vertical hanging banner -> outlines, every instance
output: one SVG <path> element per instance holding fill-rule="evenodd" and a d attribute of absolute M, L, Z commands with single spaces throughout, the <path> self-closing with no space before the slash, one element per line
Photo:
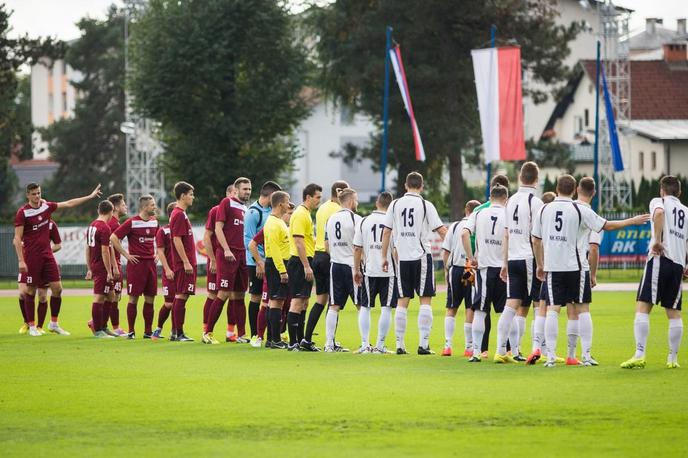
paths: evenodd
<path fill-rule="evenodd" d="M 504 161 L 526 160 L 524 134 L 522 96 L 521 61 L 519 47 L 502 47 L 471 50 L 472 56 L 479 111 L 486 164 L 499 160 Z"/>
<path fill-rule="evenodd" d="M 406 76 L 399 46 L 397 44 L 389 50 L 390 58 L 395 75 L 407 113 L 410 119 L 413 135 L 415 151 L 415 157 L 417 161 L 425 161 L 425 153 L 417 123 L 415 118 Z"/>
<path fill-rule="evenodd" d="M 601 69 L 604 100 L 605 106 L 605 110 L 609 132 L 609 139 L 612 155 L 612 161 L 615 172 L 620 172 L 624 170 L 624 166 L 620 148 L 617 130 L 614 116 L 614 112 L 605 74 L 604 69 Z"/>

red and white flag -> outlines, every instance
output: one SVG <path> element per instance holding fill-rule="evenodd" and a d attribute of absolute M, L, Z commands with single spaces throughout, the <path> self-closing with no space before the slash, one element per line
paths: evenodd
<path fill-rule="evenodd" d="M 397 83 L 400 89 L 401 95 L 407 112 L 410 119 L 413 135 L 415 151 L 415 157 L 417 161 L 425 161 L 425 153 L 414 113 L 402 60 L 399 46 L 397 45 L 389 50 L 391 62 L 393 67 Z"/>
<path fill-rule="evenodd" d="M 472 50 L 472 55 L 482 134 L 486 163 L 498 160 L 505 161 L 526 160 L 524 137 L 520 48 L 516 47 L 503 47 Z"/>

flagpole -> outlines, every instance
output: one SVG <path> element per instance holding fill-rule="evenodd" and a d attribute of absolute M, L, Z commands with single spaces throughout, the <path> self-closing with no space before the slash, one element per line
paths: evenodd
<path fill-rule="evenodd" d="M 600 40 L 597 41 L 596 64 L 596 87 L 595 124 L 594 158 L 594 168 L 593 177 L 597 190 L 596 194 L 593 198 L 593 209 L 597 212 L 599 211 L 600 197 L 600 192 L 601 192 L 599 180 L 599 102 L 600 96 L 599 92 L 600 84 Z"/>
<path fill-rule="evenodd" d="M 490 184 L 492 177 L 492 164 L 491 162 L 487 164 L 487 178 L 485 196 L 485 201 L 489 200 L 490 192 Z M 490 29 L 491 33 L 491 47 L 493 48 L 495 47 L 496 31 L 497 28 L 495 24 L 492 24 Z"/>
<path fill-rule="evenodd" d="M 388 107 L 389 103 L 390 59 L 389 53 L 391 48 L 392 36 L 392 28 L 387 25 L 386 30 L 385 70 L 384 92 L 383 107 L 383 133 L 381 157 L 381 184 L 380 191 L 384 192 L 386 188 L 386 176 L 388 147 Z"/>

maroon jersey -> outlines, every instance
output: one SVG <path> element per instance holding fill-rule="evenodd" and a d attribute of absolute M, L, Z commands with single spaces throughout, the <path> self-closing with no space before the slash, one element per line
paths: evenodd
<path fill-rule="evenodd" d="M 50 236 L 50 240 L 53 244 L 57 245 L 61 244 L 62 241 L 59 232 L 57 224 L 52 220 L 51 219 L 49 224 Z"/>
<path fill-rule="evenodd" d="M 86 234 L 87 243 L 90 248 L 90 261 L 89 266 L 92 271 L 101 271 L 105 270 L 104 260 L 102 256 L 102 247 L 104 246 L 109 248 L 111 231 L 108 223 L 107 223 L 97 219 L 91 223 L 87 229 Z"/>
<path fill-rule="evenodd" d="M 42 201 L 38 208 L 34 208 L 28 203 L 18 210 L 15 217 L 15 227 L 23 226 L 24 230 L 23 235 L 23 251 L 25 259 L 31 259 L 40 258 L 44 255 L 52 255 L 52 251 L 50 243 L 50 227 L 51 215 L 57 208 L 57 203 Z"/>
<path fill-rule="evenodd" d="M 181 237 L 185 253 L 191 265 L 196 267 L 197 263 L 196 260 L 195 243 L 192 228 L 186 212 L 179 207 L 175 207 L 171 214 L 169 227 L 170 227 L 170 234 L 172 245 L 172 264 L 174 270 L 179 270 L 184 268 L 183 262 L 177 253 L 173 243 L 174 237 Z"/>
<path fill-rule="evenodd" d="M 237 199 L 233 198 L 225 198 L 219 203 L 216 217 L 218 222 L 224 222 L 223 232 L 230 250 L 245 250 L 244 241 L 244 215 L 247 210 L 246 206 Z"/>
<path fill-rule="evenodd" d="M 262 228 L 261 228 L 259 232 L 253 237 L 252 241 L 253 241 L 258 245 L 264 245 L 264 232 Z"/>
<path fill-rule="evenodd" d="M 213 250 L 213 254 L 219 247 L 219 244 L 215 235 L 215 226 L 218 208 L 218 206 L 213 206 L 209 212 L 205 228 L 213 233 L 211 237 L 211 249 Z"/>
<path fill-rule="evenodd" d="M 119 220 L 114 214 L 111 218 L 107 223 L 112 233 L 116 232 L 115 231 L 119 226 Z M 115 258 L 117 262 L 117 264 L 121 266 L 121 255 L 118 251 L 114 250 L 115 252 Z"/>
<path fill-rule="evenodd" d="M 139 215 L 137 215 L 128 219 L 113 232 L 120 240 L 127 236 L 129 254 L 137 256 L 143 260 L 150 260 L 155 258 L 155 238 L 158 227 L 158 221 L 154 218 L 147 220 L 142 219 Z"/>
<path fill-rule="evenodd" d="M 172 242 L 170 234 L 170 229 L 169 224 L 159 228 L 156 234 L 155 241 L 156 247 L 163 248 L 165 257 L 171 269 L 175 268 L 172 264 L 171 254 L 172 248 Z"/>

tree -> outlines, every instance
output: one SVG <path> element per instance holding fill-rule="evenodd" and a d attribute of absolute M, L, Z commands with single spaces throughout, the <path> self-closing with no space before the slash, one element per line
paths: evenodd
<path fill-rule="evenodd" d="M 390 165 L 398 170 L 401 181 L 409 171 L 416 169 L 426 172 L 430 186 L 440 184 L 445 166 L 449 168 L 452 218 L 460 215 L 465 198 L 462 173 L 463 161 L 468 158 L 473 165 L 479 163 L 476 157 L 481 139 L 470 49 L 489 47 L 491 23 L 498 29 L 497 46 L 515 40 L 521 48 L 523 67 L 533 75 L 534 80 L 551 85 L 565 81 L 569 70 L 561 63 L 568 53 L 567 43 L 577 34 L 577 24 L 566 27 L 556 25 L 556 1 L 524 0 L 467 0 L 460 2 L 437 0 L 414 1 L 384 0 L 337 0 L 332 5 L 312 8 L 310 22 L 318 38 L 316 48 L 321 64 L 321 86 L 330 97 L 370 116 L 380 127 L 382 120 L 385 28 L 388 24 L 394 28 L 394 38 L 400 42 L 410 91 L 427 157 L 426 163 L 415 162 L 412 135 L 399 92 L 393 84 L 390 97 L 389 150 Z M 381 134 L 374 135 L 372 147 L 358 152 L 378 163 Z M 531 96 L 542 102 L 546 94 L 535 92 Z"/>
<path fill-rule="evenodd" d="M 246 176 L 258 183 L 268 179 L 276 179 L 291 166 L 297 153 L 290 135 L 308 112 L 301 93 L 305 85 L 308 68 L 305 51 L 296 41 L 294 20 L 281 3 L 269 0 L 246 2 L 223 0 L 200 2 L 188 0 L 152 0 L 131 29 L 131 76 L 129 81 L 136 109 L 145 116 L 160 122 L 168 176 L 194 183 L 199 200 L 197 208 L 204 211 L 224 196 L 224 188 L 238 176 Z"/>
<path fill-rule="evenodd" d="M 80 74 L 80 79 L 71 82 L 79 94 L 72 118 L 61 119 L 42 131 L 43 138 L 48 142 L 52 158 L 59 163 L 59 168 L 48 186 L 52 199 L 88 194 L 95 184 L 101 183 L 106 191 L 118 192 L 124 190 L 125 156 L 125 138 L 119 128 L 124 119 L 125 104 L 124 89 L 124 43 L 123 38 L 124 12 L 111 5 L 105 20 L 85 18 L 77 23 L 82 36 L 68 48 L 65 59 L 68 64 Z M 83 213 L 90 210 L 80 206 L 74 213 Z"/>

